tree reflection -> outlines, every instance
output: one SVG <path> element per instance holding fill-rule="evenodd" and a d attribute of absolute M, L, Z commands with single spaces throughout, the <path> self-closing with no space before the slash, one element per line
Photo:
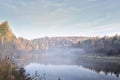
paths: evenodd
<path fill-rule="evenodd" d="M 105 75 L 108 75 L 110 72 L 111 76 L 113 74 L 117 77 L 119 77 L 120 75 L 120 65 L 118 61 L 114 61 L 104 60 L 104 61 L 101 59 L 97 60 L 99 59 L 79 59 L 79 61 L 76 61 L 78 65 L 80 65 L 84 67 L 85 68 L 89 69 L 98 73 L 103 72 L 104 72 Z"/>

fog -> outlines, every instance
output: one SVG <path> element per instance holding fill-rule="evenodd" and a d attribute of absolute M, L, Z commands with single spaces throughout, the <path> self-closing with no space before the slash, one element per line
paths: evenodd
<path fill-rule="evenodd" d="M 86 53 L 84 49 L 76 48 L 52 48 L 44 51 L 32 52 L 32 55 L 34 52 L 34 54 L 31 60 L 30 58 L 30 63 L 27 63 L 29 64 L 25 66 L 26 71 L 32 75 L 33 77 L 36 71 L 41 76 L 43 76 L 48 79 L 51 80 L 58 80 L 58 78 L 62 78 L 60 79 L 64 80 L 97 80 L 98 78 L 102 80 L 102 79 L 106 80 L 110 79 L 115 80 L 119 80 L 120 78 L 119 76 L 120 72 L 120 68 L 119 70 L 120 64 L 118 64 L 118 61 L 101 58 L 100 57 L 98 58 L 95 56 L 87 54 Z M 44 77 L 40 77 L 42 78 Z M 114 67 L 115 66 L 117 67 Z"/>
<path fill-rule="evenodd" d="M 76 48 L 53 48 L 49 49 L 45 51 L 41 51 L 39 52 L 35 55 L 33 55 L 37 57 L 32 58 L 33 61 L 37 59 L 36 63 L 37 62 L 38 64 L 38 62 L 42 64 L 54 64 L 59 65 L 63 64 L 61 65 L 67 64 L 65 65 L 74 64 L 79 54 L 80 55 L 81 55 L 85 53 L 86 52 L 82 49 Z"/>

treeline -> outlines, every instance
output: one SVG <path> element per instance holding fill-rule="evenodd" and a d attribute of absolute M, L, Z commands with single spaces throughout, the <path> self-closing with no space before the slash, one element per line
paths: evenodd
<path fill-rule="evenodd" d="M 58 48 L 69 47 L 73 44 L 77 43 L 77 42 L 82 40 L 87 39 L 87 37 L 83 37 L 79 36 L 81 37 L 71 36 L 72 37 L 68 36 L 70 37 L 48 37 L 40 38 L 32 40 L 32 42 L 38 44 L 38 49 L 41 50 L 46 50 L 52 48 Z"/>
<path fill-rule="evenodd" d="M 46 50 L 50 48 L 63 47 L 68 47 L 75 43 L 77 43 L 79 41 L 87 39 L 87 37 L 81 37 L 83 36 L 76 37 L 78 36 L 60 37 L 47 37 L 41 38 L 30 40 L 25 39 L 20 37 L 18 39 L 16 36 L 12 31 L 7 21 L 6 21 L 0 24 L 0 50 L 3 54 L 6 53 L 11 53 L 26 52 L 37 51 L 42 50 Z"/>
<path fill-rule="evenodd" d="M 116 35 L 112 37 L 106 36 L 105 36 L 101 38 L 97 37 L 87 39 L 89 40 L 79 41 L 76 45 L 75 43 L 74 47 L 82 48 L 87 52 L 96 53 L 110 55 L 120 55 L 120 35 Z"/>

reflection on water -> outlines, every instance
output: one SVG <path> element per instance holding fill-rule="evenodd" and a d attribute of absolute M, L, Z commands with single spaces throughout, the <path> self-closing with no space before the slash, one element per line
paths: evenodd
<path fill-rule="evenodd" d="M 109 60 L 97 59 L 92 58 L 88 59 L 90 58 L 84 59 L 85 58 L 81 59 L 78 59 L 81 61 L 78 62 L 77 60 L 76 63 L 77 65 L 81 65 L 83 67 L 96 72 L 97 73 L 104 72 L 105 75 L 111 74 L 112 75 L 116 75 L 114 76 L 119 77 L 120 73 L 120 63 L 117 59 L 117 61 L 111 60 L 107 59 Z"/>
<path fill-rule="evenodd" d="M 120 63 L 119 61 L 120 59 L 113 58 L 109 58 L 104 56 L 96 56 L 89 54 L 87 54 L 83 53 L 83 51 L 75 49 L 57 49 L 53 50 L 50 50 L 47 52 L 43 54 L 40 54 L 35 58 L 30 59 L 27 63 L 28 64 L 30 62 L 30 64 L 26 66 L 25 67 L 26 71 L 32 75 L 34 75 L 36 71 L 42 76 L 44 75 L 45 76 L 47 80 L 120 80 Z M 37 62 L 35 63 L 31 63 L 32 62 Z M 49 65 L 50 64 L 52 65 Z"/>
<path fill-rule="evenodd" d="M 89 66 L 89 67 L 85 65 L 82 67 L 83 66 L 71 65 L 45 65 L 34 63 L 32 63 L 28 65 L 24 68 L 28 71 L 26 72 L 28 72 L 32 75 L 35 74 L 35 70 L 36 71 L 41 75 L 45 74 L 47 80 L 58 80 L 59 77 L 61 80 L 120 80 L 119 74 L 116 74 L 118 75 L 117 78 L 115 74 L 110 73 L 110 72 L 109 69 L 110 70 L 108 66 L 108 68 L 108 73 L 106 69 L 106 73 L 103 71 L 101 71 L 105 69 L 102 69 L 99 67 L 98 66 L 94 67 Z M 98 69 L 98 73 L 96 73 L 97 71 Z M 105 67 L 105 65 L 102 66 Z"/>

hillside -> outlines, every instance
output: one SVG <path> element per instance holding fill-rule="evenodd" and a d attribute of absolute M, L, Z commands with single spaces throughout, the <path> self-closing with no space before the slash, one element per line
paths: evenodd
<path fill-rule="evenodd" d="M 1 51 L 0 53 L 3 55 L 7 54 L 9 57 L 11 54 L 15 54 L 14 55 L 19 56 L 20 54 L 18 55 L 18 53 L 25 53 L 33 51 L 47 50 L 47 49 L 59 47 L 59 48 L 62 47 L 70 47 L 74 44 L 80 41 L 88 39 L 88 37 L 73 37 L 75 36 L 71 37 L 73 36 L 69 37 L 50 37 L 40 38 L 32 40 L 28 40 L 20 37 L 21 38 L 17 38 L 13 32 L 12 31 L 7 21 L 6 21 L 0 24 L 0 51 Z"/>
<path fill-rule="evenodd" d="M 79 43 L 74 44 L 74 47 L 81 48 L 83 48 L 88 54 L 88 52 L 91 53 L 95 53 L 101 55 L 109 55 L 107 56 L 114 55 L 120 55 L 120 35 L 116 35 L 112 37 L 106 36 L 105 36 L 101 38 L 97 37 L 82 41 L 77 42 Z"/>
<path fill-rule="evenodd" d="M 11 27 L 10 29 L 8 22 L 6 21 L 1 24 L 0 25 L 0 41 L 1 39 L 3 43 L 3 41 L 8 41 L 8 42 L 17 37 L 12 33 Z"/>
<path fill-rule="evenodd" d="M 4 55 L 2 56 L 8 55 L 9 56 L 16 53 L 17 51 L 18 53 L 15 43 L 17 39 L 15 35 L 13 33 L 9 26 L 8 22 L 6 21 L 0 24 L 0 55 Z"/>
<path fill-rule="evenodd" d="M 40 50 L 43 49 L 41 50 L 46 50 L 51 48 L 55 48 L 58 47 L 56 48 L 70 47 L 74 45 L 72 44 L 78 43 L 80 41 L 87 40 L 88 38 L 89 37 L 84 37 L 78 36 L 80 37 L 71 36 L 69 37 L 46 37 L 32 40 L 32 42 L 34 42 L 38 44 Z"/>
<path fill-rule="evenodd" d="M 14 55 L 14 57 L 21 57 L 19 56 L 26 54 L 24 53 L 32 52 L 36 52 L 36 50 L 39 54 L 39 51 L 44 50 L 44 51 L 52 48 L 57 48 L 72 47 L 76 48 L 76 47 L 81 49 L 81 48 L 85 50 L 87 52 L 93 52 L 97 53 L 110 54 L 114 55 L 115 54 L 119 54 L 120 52 L 120 36 L 118 35 L 117 35 L 113 37 L 108 37 L 106 36 L 102 38 L 96 37 L 84 37 L 80 36 L 76 37 L 77 36 L 61 37 L 47 37 L 41 38 L 30 40 L 29 40 L 22 38 L 16 38 L 15 34 L 14 34 L 10 28 L 10 27 L 7 21 L 6 21 L 0 24 L 0 52 L 1 50 L 0 54 L 9 56 Z"/>

